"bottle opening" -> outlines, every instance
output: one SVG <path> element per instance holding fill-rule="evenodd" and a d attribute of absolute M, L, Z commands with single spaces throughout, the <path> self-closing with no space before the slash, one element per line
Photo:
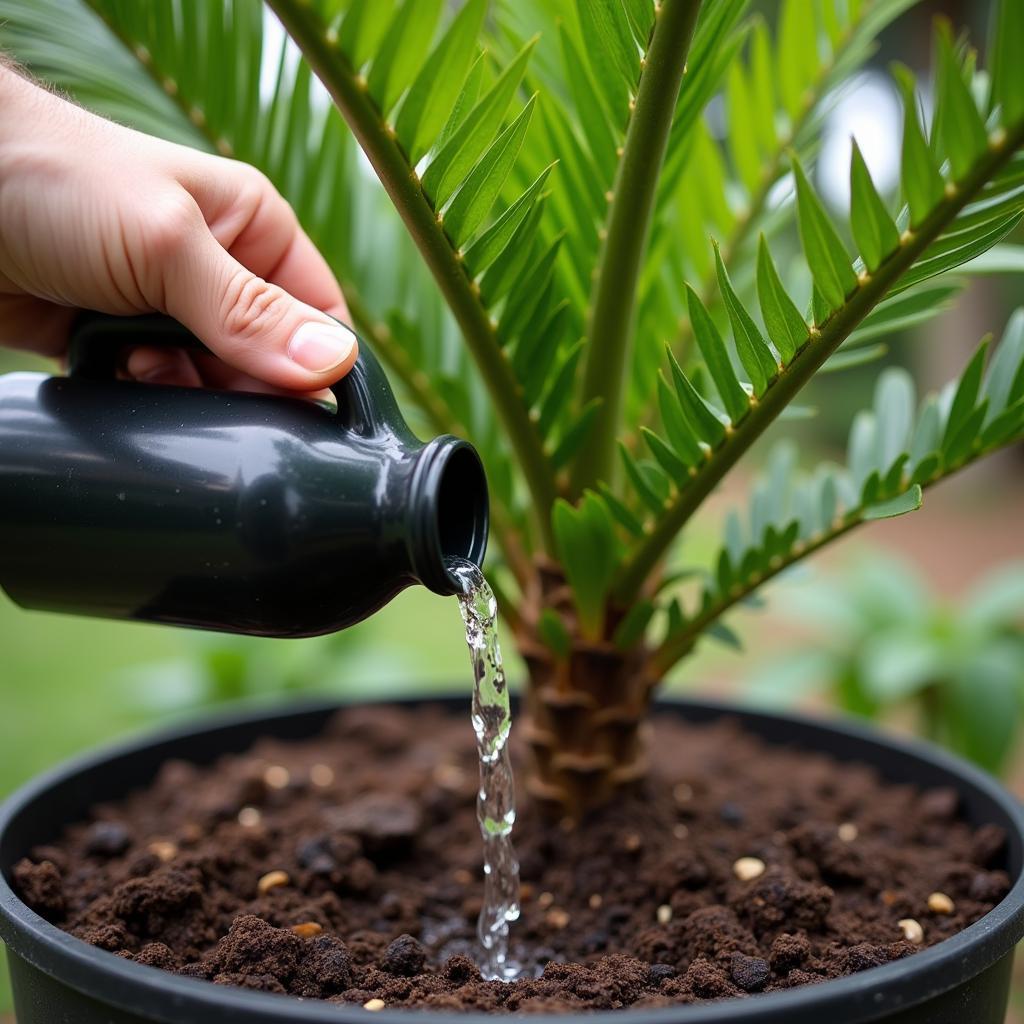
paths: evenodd
<path fill-rule="evenodd" d="M 436 593 L 447 595 L 461 592 L 462 583 L 446 566 L 447 559 L 460 558 L 482 566 L 488 538 L 489 504 L 486 478 L 479 455 L 468 442 L 446 436 L 429 443 L 419 457 L 414 485 L 423 500 L 413 502 L 418 508 L 417 527 L 414 531 L 413 568 L 421 582 Z"/>

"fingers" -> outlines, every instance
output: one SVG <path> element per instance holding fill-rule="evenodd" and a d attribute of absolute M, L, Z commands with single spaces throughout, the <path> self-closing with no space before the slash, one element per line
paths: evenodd
<path fill-rule="evenodd" d="M 30 351 L 40 355 L 57 357 L 65 351 L 71 324 L 77 311 L 30 295 L 20 294 L 0 294 L 0 346 Z"/>
<path fill-rule="evenodd" d="M 295 298 L 346 322 L 348 313 L 341 290 L 326 261 L 302 229 L 293 210 L 265 175 L 250 166 L 203 154 L 183 181 L 200 207 L 213 235 L 230 254 L 253 273 L 282 288 Z"/>
<path fill-rule="evenodd" d="M 125 365 L 125 370 L 132 379 L 148 383 L 195 387 L 201 386 L 203 382 L 198 370 L 188 353 L 180 349 L 148 347 L 144 346 L 133 350 L 128 356 Z"/>
<path fill-rule="evenodd" d="M 342 377 L 352 367 L 358 354 L 355 334 L 313 306 L 292 296 L 282 286 L 264 279 L 229 253 L 213 235 L 202 216 L 187 230 L 188 242 L 174 246 L 164 265 L 162 279 L 164 307 L 230 366 L 278 388 L 304 392 L 318 391 Z M 277 245 L 251 261 L 262 267 L 275 256 L 290 272 L 303 264 L 302 243 L 274 239 Z M 320 281 L 306 287 L 303 293 L 336 300 L 341 294 Z"/>

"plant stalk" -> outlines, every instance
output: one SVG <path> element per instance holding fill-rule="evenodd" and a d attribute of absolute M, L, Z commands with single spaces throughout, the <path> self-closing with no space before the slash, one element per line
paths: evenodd
<path fill-rule="evenodd" d="M 550 552 L 554 547 L 549 514 L 557 494 L 555 479 L 540 438 L 524 404 L 521 387 L 497 339 L 494 325 L 482 304 L 478 292 L 444 232 L 414 170 L 369 95 L 365 82 L 350 69 L 347 59 L 307 5 L 295 0 L 269 0 L 270 4 L 338 106 L 392 200 L 443 293 L 485 381 L 530 490 L 542 541 Z"/>
<path fill-rule="evenodd" d="M 627 608 L 640 592 L 650 574 L 687 521 L 743 455 L 784 410 L 815 373 L 982 188 L 1024 142 L 1024 121 L 991 145 L 961 182 L 942 200 L 916 230 L 905 233 L 898 247 L 873 274 L 862 276 L 860 284 L 842 306 L 819 327 L 809 331 L 808 338 L 789 364 L 781 370 L 758 400 L 752 400 L 750 411 L 708 456 L 705 462 L 667 507 L 665 513 L 621 569 L 612 589 L 616 604 Z"/>
<path fill-rule="evenodd" d="M 628 372 L 627 367 L 638 278 L 646 244 L 661 169 L 701 0 L 663 0 L 658 9 L 614 185 L 589 314 L 582 404 L 601 398 L 588 444 L 584 446 L 571 476 L 574 495 L 610 476 Z"/>

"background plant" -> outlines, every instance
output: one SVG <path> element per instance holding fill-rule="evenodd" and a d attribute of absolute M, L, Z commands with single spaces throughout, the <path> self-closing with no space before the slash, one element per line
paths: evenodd
<path fill-rule="evenodd" d="M 747 692 L 756 701 L 785 706 L 809 697 L 826 696 L 849 713 L 875 720 L 909 712 L 918 731 L 1001 775 L 1006 773 L 1020 737 L 1024 695 L 1024 564 L 1009 565 L 986 575 L 958 602 L 936 600 L 916 570 L 892 557 L 873 556 L 860 562 L 841 577 L 794 586 L 783 605 L 800 629 L 812 629 L 816 638 L 754 673 Z"/>
<path fill-rule="evenodd" d="M 910 72 L 894 70 L 906 101 L 900 198 L 894 206 L 879 196 L 856 149 L 850 169 L 852 204 L 848 223 L 834 224 L 810 182 L 822 112 L 835 88 L 871 54 L 874 38 L 913 0 L 783 0 L 772 30 L 739 0 L 630 0 L 620 5 L 588 0 L 469 1 L 453 12 L 439 0 L 271 0 L 305 58 L 294 65 L 285 51 L 269 89 L 261 89 L 264 18 L 251 0 L 45 0 L 31 6 L 0 0 L 4 46 L 87 104 L 153 132 L 257 163 L 283 189 L 341 277 L 358 326 L 421 412 L 424 427 L 471 435 L 483 451 L 494 493 L 497 558 L 490 571 L 528 666 L 535 795 L 574 815 L 644 772 L 639 727 L 656 681 L 705 636 L 736 642 L 723 618 L 775 574 L 863 522 L 913 510 L 927 487 L 1024 433 L 1024 321 L 1015 319 L 989 362 L 984 344 L 957 381 L 919 406 L 905 377 L 884 377 L 873 408 L 856 418 L 847 467 L 797 466 L 793 456 L 778 456 L 743 514 L 730 517 L 722 547 L 710 566 L 687 565 L 675 543 L 716 487 L 819 373 L 875 357 L 880 336 L 933 315 L 958 288 L 948 272 L 986 270 L 977 260 L 1008 236 L 1024 208 L 1024 72 L 1013 46 L 1024 34 L 1024 7 L 1012 1 L 998 5 L 984 73 L 971 49 L 941 25 L 935 41 L 934 110 L 926 124 Z M 727 109 L 727 136 L 715 138 L 704 113 L 714 101 Z M 354 134 L 384 189 L 362 172 Z M 325 105 L 314 72 L 336 103 Z"/>

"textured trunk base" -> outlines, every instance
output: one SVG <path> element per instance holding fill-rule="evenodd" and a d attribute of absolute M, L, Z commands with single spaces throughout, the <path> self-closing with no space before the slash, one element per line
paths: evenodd
<path fill-rule="evenodd" d="M 523 729 L 534 758 L 534 771 L 527 784 L 531 795 L 553 815 L 578 821 L 590 810 L 608 802 L 618 792 L 637 783 L 648 773 L 646 722 L 655 681 L 646 649 L 621 650 L 609 641 L 594 642 L 579 638 L 570 594 L 561 575 L 554 566 L 543 566 L 540 571 L 539 599 L 534 606 L 556 610 L 572 636 L 570 650 L 562 657 L 540 642 L 535 631 L 519 636 L 519 647 L 530 672 L 526 700 L 528 719 Z M 536 622 L 527 622 L 535 630 Z"/>

